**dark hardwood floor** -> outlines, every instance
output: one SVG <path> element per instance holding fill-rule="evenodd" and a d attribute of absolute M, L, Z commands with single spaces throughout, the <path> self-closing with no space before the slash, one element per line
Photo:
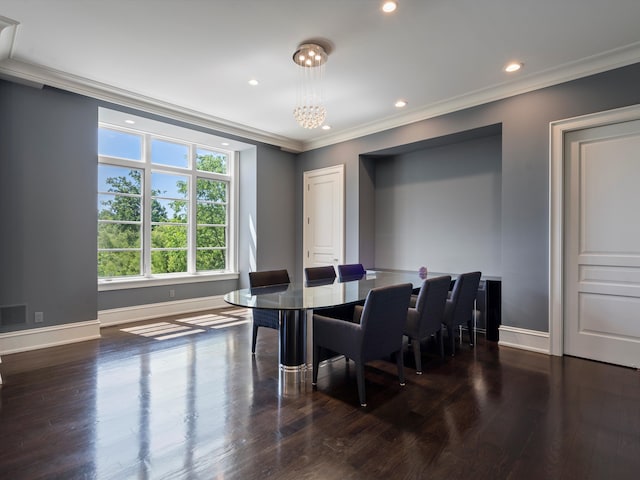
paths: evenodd
<path fill-rule="evenodd" d="M 0 389 L 0 479 L 382 479 L 636 479 L 640 470 L 640 373 L 633 370 L 569 357 L 559 358 L 502 347 L 480 338 L 474 350 L 464 343 L 455 357 L 441 361 L 428 344 L 423 361 L 424 375 L 416 376 L 411 353 L 405 356 L 407 385 L 399 387 L 394 362 L 376 361 L 366 368 L 367 408 L 359 408 L 354 364 L 339 360 L 322 367 L 317 391 L 308 384 L 300 395 L 278 395 L 277 332 L 261 329 L 255 358 L 250 355 L 250 323 L 243 323 L 245 311 L 229 310 L 227 327 L 219 314 L 196 319 L 174 317 L 141 324 L 147 328 L 122 332 L 131 325 L 103 329 L 103 339 L 71 345 L 3 356 L 0 367 L 5 384 Z"/>

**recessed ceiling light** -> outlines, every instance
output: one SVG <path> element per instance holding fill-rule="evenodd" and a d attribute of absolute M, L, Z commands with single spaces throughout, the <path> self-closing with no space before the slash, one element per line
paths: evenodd
<path fill-rule="evenodd" d="M 331 128 L 331 126 L 330 125 L 326 125 L 326 124 L 321 127 L 324 130 L 330 130 Z"/>
<path fill-rule="evenodd" d="M 515 72 L 521 69 L 523 65 L 522 63 L 518 62 L 510 62 L 504 69 L 506 72 L 511 73 Z"/>
<path fill-rule="evenodd" d="M 228 146 L 231 145 L 227 142 L 222 142 L 221 145 L 224 146 Z"/>
<path fill-rule="evenodd" d="M 128 119 L 124 121 L 126 122 L 124 123 L 131 124 L 135 124 L 135 121 L 130 119 Z"/>
<path fill-rule="evenodd" d="M 249 85 L 254 86 L 256 86 L 260 83 L 255 79 L 250 79 L 248 82 Z"/>
<path fill-rule="evenodd" d="M 392 1 L 388 0 L 390 1 L 384 1 L 382 6 L 382 10 L 386 13 L 390 13 L 396 10 L 398 5 L 397 1 Z"/>
<path fill-rule="evenodd" d="M 407 105 L 407 101 L 402 99 L 400 99 L 396 101 L 394 105 L 395 105 L 396 108 L 402 108 L 406 106 Z"/>

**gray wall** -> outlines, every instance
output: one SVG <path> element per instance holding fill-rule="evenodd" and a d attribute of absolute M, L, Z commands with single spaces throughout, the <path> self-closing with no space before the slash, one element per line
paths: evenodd
<path fill-rule="evenodd" d="M 0 81 L 0 195 L 2 218 L 0 240 L 0 306 L 26 304 L 26 322 L 0 326 L 0 332 L 97 319 L 96 254 L 97 102 L 51 89 L 40 90 Z M 35 311 L 44 312 L 44 322 L 33 325 Z"/>
<path fill-rule="evenodd" d="M 295 179 L 295 155 L 265 146 L 259 148 L 257 156 L 253 156 L 248 152 L 243 152 L 240 161 L 240 189 L 239 248 L 240 252 L 239 267 L 241 274 L 238 285 L 242 288 L 248 287 L 248 271 L 286 268 L 293 280 L 295 276 L 295 265 L 296 197 L 293 187 Z"/>
<path fill-rule="evenodd" d="M 240 226 L 239 251 L 240 281 L 228 280 L 97 292 L 96 226 L 97 220 L 96 195 L 98 106 L 105 106 L 216 134 L 220 133 L 50 88 L 39 90 L 0 80 L 0 206 L 3 216 L 0 238 L 0 306 L 27 305 L 25 322 L 10 321 L 0 327 L 3 332 L 78 322 L 96 319 L 98 310 L 223 294 L 238 287 L 245 279 L 250 264 L 249 257 L 248 216 L 253 216 L 259 241 L 255 259 L 257 268 L 285 267 L 293 270 L 295 263 L 295 230 L 294 155 L 264 144 L 255 144 L 255 148 L 242 152 L 240 157 L 239 222 Z M 35 311 L 44 312 L 44 323 L 33 324 Z M 175 290 L 175 297 L 169 298 L 169 289 Z M 246 143 L 254 143 L 241 138 L 230 136 Z"/>
<path fill-rule="evenodd" d="M 296 171 L 294 180 L 296 229 L 295 233 L 296 243 L 296 272 L 303 272 L 302 253 L 303 234 L 302 230 L 303 208 L 303 178 L 304 172 L 341 164 L 345 164 L 345 263 L 354 263 L 362 260 L 366 267 L 373 267 L 373 256 L 365 258 L 361 256 L 363 249 L 359 244 L 361 229 L 359 224 L 360 216 L 358 207 L 360 203 L 362 194 L 367 193 L 373 194 L 374 172 L 370 172 L 370 184 L 368 189 L 360 188 L 364 178 L 360 173 L 361 167 L 358 154 L 363 151 L 359 142 L 355 141 L 338 144 L 330 147 L 301 154 L 295 164 Z M 370 224 L 373 235 L 373 218 L 371 218 Z M 373 203 L 373 197 L 369 200 Z"/>
<path fill-rule="evenodd" d="M 375 163 L 375 267 L 380 268 L 392 268 L 415 271 L 424 264 L 430 271 L 456 273 L 478 270 L 489 276 L 501 276 L 501 136 L 491 136 L 379 159 Z"/>
<path fill-rule="evenodd" d="M 240 198 L 241 211 L 256 214 L 256 268 L 288 267 L 295 277 L 302 269 L 302 187 L 304 171 L 339 164 L 346 165 L 346 261 L 375 266 L 376 209 L 375 160 L 367 156 L 373 152 L 497 124 L 502 124 L 502 232 L 503 324 L 547 332 L 548 328 L 548 207 L 549 121 L 640 103 L 640 63 L 631 66 L 363 137 L 295 156 L 259 143 L 255 157 L 240 172 L 255 167 L 255 175 L 245 183 Z M 96 287 L 96 157 L 97 101 L 52 89 L 38 90 L 0 80 L 0 197 L 3 216 L 0 250 L 0 305 L 27 304 L 27 323 L 0 327 L 6 331 L 96 319 L 99 300 Z M 166 287 L 101 293 L 100 308 L 166 300 Z M 234 283 L 218 282 L 212 285 L 182 286 L 175 293 L 187 297 L 220 293 Z M 241 229 L 240 247 L 241 283 L 246 276 L 248 241 Z M 34 311 L 45 312 L 45 324 L 32 325 Z"/>
<path fill-rule="evenodd" d="M 144 287 L 102 291 L 98 293 L 98 311 L 139 305 L 144 305 L 195 298 L 222 295 L 237 288 L 238 282 L 234 279 L 229 280 L 221 280 L 204 282 L 168 284 L 157 286 Z M 173 297 L 170 296 L 170 290 L 173 290 Z"/>
<path fill-rule="evenodd" d="M 294 188 L 295 180 L 295 156 L 273 148 L 265 148 L 259 151 L 257 170 L 257 270 L 265 270 L 286 268 L 293 279 L 298 277 L 295 270 L 296 260 L 295 256 L 296 250 L 295 236 L 296 228 L 296 197 Z"/>
<path fill-rule="evenodd" d="M 347 169 L 346 224 L 347 261 L 360 261 L 367 266 L 375 264 L 375 192 L 371 176 L 373 159 L 359 159 L 369 153 L 496 124 L 502 124 L 502 191 L 501 195 L 502 257 L 502 323 L 507 325 L 540 331 L 548 331 L 549 221 L 549 123 L 557 120 L 640 103 L 640 63 L 630 66 L 419 122 L 304 153 L 299 156 L 296 182 L 301 185 L 304 171 L 344 163 Z M 299 219 L 297 235 L 298 259 L 301 259 L 302 227 Z M 297 187 L 298 204 L 302 201 L 302 190 Z"/>

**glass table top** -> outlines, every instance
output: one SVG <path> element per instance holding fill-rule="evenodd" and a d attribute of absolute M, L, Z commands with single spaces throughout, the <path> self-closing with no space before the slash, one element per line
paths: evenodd
<path fill-rule="evenodd" d="M 356 303 L 365 299 L 369 291 L 374 288 L 405 283 L 411 283 L 415 289 L 423 284 L 423 280 L 417 272 L 368 272 L 365 276 L 355 279 L 345 279 L 341 281 L 337 278 L 330 283 L 316 282 L 303 282 L 276 286 L 237 290 L 227 293 L 223 298 L 228 303 L 242 307 L 281 310 L 292 310 L 319 309 Z"/>

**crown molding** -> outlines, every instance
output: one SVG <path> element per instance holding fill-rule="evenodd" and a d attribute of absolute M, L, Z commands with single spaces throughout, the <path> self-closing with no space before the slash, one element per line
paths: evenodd
<path fill-rule="evenodd" d="M 10 59 L 18 23 L 0 15 L 0 77 L 37 87 L 46 85 L 101 100 L 145 111 L 218 131 L 222 133 L 279 147 L 284 151 L 299 153 L 351 140 L 420 121 L 510 97 L 639 62 L 640 58 L 640 42 L 592 56 L 532 75 L 522 77 L 520 81 L 499 84 L 434 103 L 420 109 L 413 110 L 371 122 L 333 134 L 325 135 L 317 140 L 299 141 L 212 116 L 207 114 L 74 75 L 39 65 Z"/>
<path fill-rule="evenodd" d="M 138 109 L 195 125 L 215 130 L 222 133 L 279 147 L 283 150 L 297 153 L 302 151 L 303 143 L 281 136 L 209 115 L 200 112 L 129 91 L 68 73 L 38 65 L 7 58 L 0 61 L 0 77 L 6 77 L 23 83 L 45 85 L 97 99 L 120 105 Z"/>
<path fill-rule="evenodd" d="M 429 105 L 424 108 L 389 117 L 331 135 L 324 136 L 320 139 L 304 142 L 303 147 L 304 151 L 315 149 L 354 139 L 420 121 L 525 93 L 632 64 L 640 61 L 640 41 L 632 44 L 573 62 L 529 76 L 523 77 L 520 81 L 497 85 L 471 92 Z"/>

